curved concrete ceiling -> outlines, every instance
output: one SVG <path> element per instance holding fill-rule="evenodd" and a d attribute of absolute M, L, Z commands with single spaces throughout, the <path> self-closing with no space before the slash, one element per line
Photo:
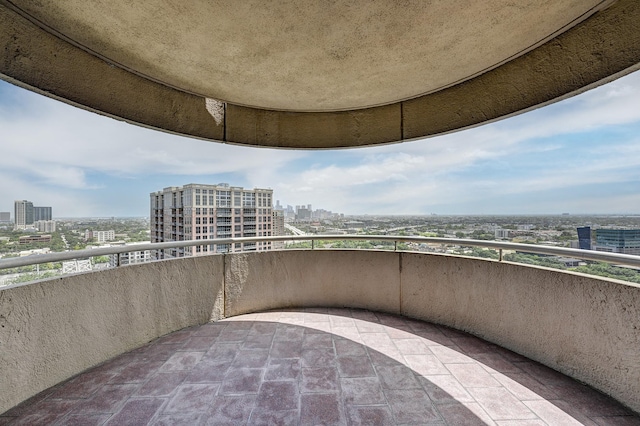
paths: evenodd
<path fill-rule="evenodd" d="M 206 139 L 243 144 L 305 148 L 323 148 L 392 142 L 444 133 L 504 117 L 562 98 L 638 68 L 640 61 L 640 8 L 636 0 L 548 0 L 528 1 L 486 0 L 408 1 L 399 2 L 352 0 L 298 2 L 294 0 L 264 1 L 152 0 L 141 2 L 115 2 L 111 0 L 48 2 L 32 0 L 0 0 L 0 35 L 5 53 L 0 59 L 0 72 L 6 79 L 105 114 L 155 128 Z"/>

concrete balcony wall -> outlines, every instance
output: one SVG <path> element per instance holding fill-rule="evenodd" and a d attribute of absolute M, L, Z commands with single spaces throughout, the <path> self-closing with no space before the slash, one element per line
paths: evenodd
<path fill-rule="evenodd" d="M 640 286 L 618 281 L 538 267 L 451 256 L 402 253 L 402 311 L 404 315 L 446 325 L 466 331 L 526 356 L 585 383 L 610 395 L 640 413 Z"/>
<path fill-rule="evenodd" d="M 55 279 L 0 290 L 0 390 L 0 413 L 37 393 L 97 364 L 140 346 L 162 335 L 190 326 L 222 318 L 222 298 L 224 259 L 216 255 L 203 258 L 189 258 L 136 265 Z"/>
<path fill-rule="evenodd" d="M 282 251 L 262 252 L 258 255 L 248 254 L 238 254 L 228 257 L 225 280 L 225 315 L 230 316 L 271 309 L 294 307 L 351 307 L 400 314 L 400 283 L 398 254 L 389 252 L 337 251 Z"/>
<path fill-rule="evenodd" d="M 268 309 L 317 306 L 362 308 L 399 314 L 447 325 L 470 332 L 579 379 L 612 396 L 636 411 L 640 411 L 640 287 L 620 282 L 541 268 L 484 260 L 441 255 L 374 251 L 303 250 L 231 254 L 182 259 L 133 266 L 48 281 L 0 291 L 1 352 L 0 357 L 0 388 L 13 391 L 0 393 L 0 412 L 52 385 L 100 362 L 174 330 L 227 316 Z"/>

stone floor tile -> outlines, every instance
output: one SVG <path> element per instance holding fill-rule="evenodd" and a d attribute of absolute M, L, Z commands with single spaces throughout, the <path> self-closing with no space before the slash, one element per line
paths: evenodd
<path fill-rule="evenodd" d="M 541 419 L 548 424 L 552 425 L 559 424 L 557 425 L 578 426 L 583 424 L 566 413 L 556 406 L 551 401 L 541 400 L 536 400 L 534 401 L 524 401 L 523 403 Z"/>
<path fill-rule="evenodd" d="M 438 405 L 437 410 L 442 418 L 445 420 L 448 425 L 483 426 L 496 424 L 478 403 L 472 402 L 474 403 L 457 403 Z"/>
<path fill-rule="evenodd" d="M 187 351 L 196 351 L 205 352 L 209 350 L 212 345 L 216 342 L 216 337 L 204 336 L 191 336 L 184 344 L 180 350 Z"/>
<path fill-rule="evenodd" d="M 64 417 L 55 423 L 58 426 L 99 426 L 104 424 L 112 415 L 108 413 L 104 413 L 102 414 L 69 414 Z"/>
<path fill-rule="evenodd" d="M 365 347 L 369 356 L 369 358 L 374 366 L 395 366 L 399 364 L 407 364 L 404 358 L 397 349 L 388 350 L 383 353 L 379 351 L 371 349 L 372 348 Z"/>
<path fill-rule="evenodd" d="M 456 338 L 451 338 L 454 344 L 464 353 L 468 355 L 474 355 L 478 354 L 491 353 L 495 351 L 495 345 L 478 338 L 466 335 L 467 336 Z"/>
<path fill-rule="evenodd" d="M 425 355 L 405 355 L 404 357 L 408 366 L 418 374 L 423 375 L 450 374 L 445 365 L 438 360 L 434 355 Z"/>
<path fill-rule="evenodd" d="M 302 345 L 303 349 L 333 349 L 333 342 L 331 334 L 305 334 Z"/>
<path fill-rule="evenodd" d="M 242 342 L 246 339 L 249 334 L 249 329 L 234 330 L 236 329 L 226 329 L 221 332 L 217 338 L 217 342 L 228 342 L 226 343 L 235 342 Z"/>
<path fill-rule="evenodd" d="M 432 401 L 436 404 L 447 404 L 463 402 L 475 402 L 473 398 L 462 385 L 458 382 L 456 378 L 451 375 L 433 375 L 429 376 L 418 376 L 417 379 L 429 396 Z"/>
<path fill-rule="evenodd" d="M 494 374 L 492 375 L 500 384 L 506 388 L 518 398 L 523 401 L 529 400 L 552 399 L 558 399 L 559 397 L 558 393 L 551 388 L 547 387 L 536 380 L 528 374 L 524 373 L 510 373 L 508 374 Z"/>
<path fill-rule="evenodd" d="M 372 365 L 368 357 L 356 356 L 347 356 L 345 357 L 338 357 L 337 360 L 338 370 L 340 377 L 368 377 L 375 376 L 376 374 Z"/>
<path fill-rule="evenodd" d="M 335 352 L 332 345 L 330 348 L 312 349 L 303 349 L 301 359 L 300 357 L 301 363 L 303 368 L 311 368 L 320 366 L 327 367 L 336 367 L 336 359 Z"/>
<path fill-rule="evenodd" d="M 357 329 L 359 333 L 384 333 L 384 326 L 380 324 L 370 322 L 361 320 L 355 320 L 355 324 Z"/>
<path fill-rule="evenodd" d="M 304 337 L 304 328 L 299 326 L 291 325 L 282 325 L 278 326 L 274 335 L 274 342 L 301 342 Z"/>
<path fill-rule="evenodd" d="M 231 366 L 233 368 L 262 368 L 266 367 L 268 361 L 269 353 L 269 349 L 257 349 L 255 350 L 239 350 Z"/>
<path fill-rule="evenodd" d="M 267 411 L 259 408 L 257 408 L 252 412 L 249 424 L 253 426 L 293 426 L 300 425 L 300 414 L 298 410 Z"/>
<path fill-rule="evenodd" d="M 275 334 L 279 324 L 272 322 L 254 322 L 251 328 L 251 334 L 258 334 L 262 335 L 267 334 Z"/>
<path fill-rule="evenodd" d="M 115 413 L 125 401 L 136 391 L 139 386 L 138 384 L 107 384 L 98 389 L 90 399 L 83 400 L 74 407 L 73 411 L 76 413 Z"/>
<path fill-rule="evenodd" d="M 264 369 L 256 369 L 240 368 L 238 369 L 230 368 L 224 378 L 221 386 L 219 392 L 224 395 L 236 394 L 256 394 L 259 390 L 262 379 L 264 373 Z"/>
<path fill-rule="evenodd" d="M 226 327 L 226 324 L 217 322 L 211 322 L 198 327 L 192 331 L 192 336 L 211 337 L 215 337 L 219 335 L 222 330 Z"/>
<path fill-rule="evenodd" d="M 206 412 L 214 398 L 219 387 L 219 384 L 184 384 L 179 386 L 175 396 L 169 402 L 163 410 L 163 413 L 200 412 Z"/>
<path fill-rule="evenodd" d="M 232 360 L 205 359 L 204 358 L 189 371 L 186 371 L 188 374 L 184 382 L 187 383 L 216 383 L 221 382 L 232 364 Z"/>
<path fill-rule="evenodd" d="M 154 398 L 141 398 L 139 399 L 129 399 L 119 412 L 112 416 L 105 425 L 108 426 L 133 426 L 148 424 L 160 407 L 166 402 L 164 399 Z"/>
<path fill-rule="evenodd" d="M 358 330 L 355 326 L 332 326 L 330 332 L 336 336 L 339 336 L 343 338 L 352 340 L 353 341 L 360 342 L 362 338 Z"/>
<path fill-rule="evenodd" d="M 67 382 L 53 391 L 49 397 L 49 399 L 53 399 L 60 398 L 64 399 L 75 398 L 80 398 L 85 399 L 89 397 L 100 387 L 110 380 L 114 375 L 113 373 L 103 372 L 99 372 L 91 374 L 82 374 Z"/>
<path fill-rule="evenodd" d="M 263 382 L 257 397 L 257 407 L 267 411 L 295 410 L 299 409 L 299 392 L 297 383 L 290 381 L 274 381 L 270 382 Z"/>
<path fill-rule="evenodd" d="M 332 393 L 328 394 L 304 394 L 300 396 L 300 424 L 307 425 L 346 425 L 346 420 L 344 416 L 340 399 L 338 393 Z"/>
<path fill-rule="evenodd" d="M 160 368 L 159 372 L 167 372 L 172 371 L 189 370 L 193 368 L 201 359 L 204 356 L 205 352 L 185 351 L 187 352 L 177 352 L 166 361 Z"/>
<path fill-rule="evenodd" d="M 250 314 L 186 329 L 163 337 L 104 363 L 48 390 L 0 416 L 0 424 L 82 424 L 123 423 L 168 425 L 229 424 L 307 424 L 317 422 L 344 424 L 400 424 L 413 421 L 423 424 L 495 424 L 490 414 L 503 426 L 535 426 L 541 424 L 640 425 L 640 418 L 613 400 L 550 369 L 512 352 L 455 330 L 400 317 L 366 311 L 322 308 L 316 311 L 307 309 Z"/>
<path fill-rule="evenodd" d="M 422 339 L 416 338 L 411 339 L 393 339 L 395 345 L 398 349 L 403 355 L 423 354 L 434 355 L 424 343 Z"/>
<path fill-rule="evenodd" d="M 329 322 L 314 322 L 310 323 L 305 323 L 305 335 L 314 334 L 318 334 L 331 333 L 332 328 Z"/>
<path fill-rule="evenodd" d="M 340 386 L 342 390 L 342 396 L 346 405 L 365 405 L 386 404 L 386 400 L 383 391 L 377 378 L 375 377 L 366 377 L 362 378 L 340 378 Z"/>
<path fill-rule="evenodd" d="M 461 384 L 466 388 L 475 387 L 501 387 L 500 383 L 478 364 L 446 364 L 446 367 Z"/>
<path fill-rule="evenodd" d="M 12 425 L 23 425 L 27 426 L 38 425 L 45 425 L 52 424 L 63 417 L 72 410 L 75 410 L 79 403 L 73 400 L 43 400 L 38 403 L 31 409 L 24 412 L 21 416 L 10 423 Z"/>
<path fill-rule="evenodd" d="M 202 424 L 202 419 L 207 415 L 200 412 L 184 412 L 186 413 L 168 414 L 164 414 L 158 415 L 154 418 L 153 418 L 149 424 L 149 426 L 193 426 Z"/>
<path fill-rule="evenodd" d="M 150 375 L 154 374 L 157 371 L 166 363 L 162 361 L 154 361 L 150 362 L 140 361 L 135 361 L 130 363 L 119 372 L 111 377 L 108 382 L 113 384 L 136 383 L 142 383 L 146 381 Z"/>
<path fill-rule="evenodd" d="M 478 354 L 473 356 L 473 360 L 480 363 L 489 373 L 520 373 L 523 371 L 513 363 L 503 358 L 499 353 L 493 352 L 489 353 Z"/>
<path fill-rule="evenodd" d="M 242 344 L 242 349 L 268 349 L 271 347 L 273 339 L 273 334 L 249 334 L 246 338 Z"/>
<path fill-rule="evenodd" d="M 488 387 L 486 388 L 468 388 L 468 391 L 484 409 L 493 420 L 535 419 L 537 417 L 530 409 L 503 387 Z"/>
<path fill-rule="evenodd" d="M 290 342 L 286 341 L 282 342 L 273 342 L 270 354 L 271 358 L 300 358 L 302 354 L 302 342 L 301 340 L 297 342 Z"/>
<path fill-rule="evenodd" d="M 139 388 L 135 394 L 137 396 L 156 396 L 154 397 L 163 396 L 168 396 L 174 392 L 187 376 L 187 372 L 183 371 L 175 371 L 177 372 L 162 373 L 158 373 L 152 376 L 143 386 Z"/>
<path fill-rule="evenodd" d="M 219 361 L 225 360 L 229 361 L 233 361 L 238 351 L 241 347 L 243 343 L 228 343 L 217 343 L 211 347 L 211 349 L 205 353 L 202 359 L 203 360 L 213 359 Z"/>
<path fill-rule="evenodd" d="M 395 419 L 397 423 L 427 423 L 442 420 L 426 393 L 421 389 L 409 389 L 407 390 L 385 390 L 384 393 Z"/>
<path fill-rule="evenodd" d="M 381 385 L 383 389 L 417 389 L 421 387 L 412 370 L 405 366 L 399 365 L 394 366 L 379 366 L 375 368 Z"/>
<path fill-rule="evenodd" d="M 431 351 L 442 363 L 447 364 L 454 363 L 458 364 L 463 363 L 475 363 L 475 360 L 469 356 L 456 349 L 458 347 L 438 346 L 430 346 L 429 348 Z"/>
<path fill-rule="evenodd" d="M 394 424 L 393 416 L 388 406 L 346 406 L 348 424 L 354 426 L 364 425 L 377 426 L 384 426 Z"/>
<path fill-rule="evenodd" d="M 290 359 L 271 359 L 265 373 L 264 379 L 265 381 L 298 380 L 301 370 L 300 360 L 296 358 Z"/>
<path fill-rule="evenodd" d="M 323 367 L 321 368 L 302 368 L 302 374 L 300 382 L 300 393 L 306 393 L 336 391 L 338 390 L 338 372 L 336 368 L 330 367 Z"/>
<path fill-rule="evenodd" d="M 334 337 L 334 344 L 337 357 L 338 356 L 367 356 L 367 352 L 364 345 L 359 343 L 354 342 L 348 339 Z"/>
<path fill-rule="evenodd" d="M 355 323 L 354 318 L 336 315 L 334 316 L 330 316 L 330 323 L 332 327 L 351 327 L 356 328 Z"/>
<path fill-rule="evenodd" d="M 419 337 L 408 327 L 410 326 L 405 326 L 405 328 L 396 328 L 389 326 L 385 327 L 385 331 L 388 336 L 393 339 L 411 339 Z"/>
<path fill-rule="evenodd" d="M 213 401 L 205 417 L 204 425 L 209 425 L 222 426 L 227 425 L 232 426 L 246 424 L 256 404 L 256 395 L 242 395 L 240 396 L 216 396 Z"/>

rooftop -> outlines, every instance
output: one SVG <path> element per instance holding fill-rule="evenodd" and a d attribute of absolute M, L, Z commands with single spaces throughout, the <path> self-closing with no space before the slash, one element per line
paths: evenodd
<path fill-rule="evenodd" d="M 640 418 L 610 398 L 551 369 L 508 350 L 457 330 L 404 317 L 363 310 L 322 308 L 307 308 L 296 310 L 282 310 L 242 315 L 177 331 L 115 358 L 43 392 L 0 416 L 0 424 L 96 424 L 167 424 L 342 424 L 523 425 L 640 425 Z"/>

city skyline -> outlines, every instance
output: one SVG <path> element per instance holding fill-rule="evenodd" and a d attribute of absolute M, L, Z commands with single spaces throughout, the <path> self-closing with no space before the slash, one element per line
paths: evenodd
<path fill-rule="evenodd" d="M 226 182 L 234 186 L 272 188 L 274 197 L 289 205 L 309 204 L 344 214 L 561 214 L 640 213 L 640 72 L 636 72 L 609 84 L 549 106 L 480 127 L 433 138 L 378 147 L 317 151 L 252 148 L 190 139 L 139 127 L 75 108 L 0 81 L 0 138 L 3 154 L 0 158 L 0 211 L 11 211 L 15 199 L 38 199 L 41 204 L 54 206 L 56 217 L 148 216 L 148 194 L 158 188 L 196 183 L 211 184 Z"/>

